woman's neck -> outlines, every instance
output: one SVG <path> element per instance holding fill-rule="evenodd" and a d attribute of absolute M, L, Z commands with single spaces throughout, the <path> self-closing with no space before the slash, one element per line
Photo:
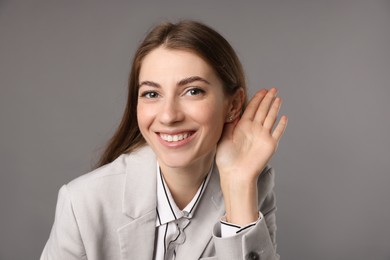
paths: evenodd
<path fill-rule="evenodd" d="M 168 186 L 174 200 L 179 209 L 183 209 L 189 204 L 201 185 L 211 168 L 214 160 L 214 155 L 201 159 L 200 162 L 196 162 L 192 164 L 182 168 L 172 168 L 168 167 L 159 161 L 160 168 L 163 175 L 164 179 Z"/>

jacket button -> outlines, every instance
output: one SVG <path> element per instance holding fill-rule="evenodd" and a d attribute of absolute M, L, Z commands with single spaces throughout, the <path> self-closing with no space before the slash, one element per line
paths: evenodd
<path fill-rule="evenodd" d="M 250 252 L 248 255 L 247 253 L 246 260 L 259 260 L 260 258 L 259 259 L 259 254 L 255 252 Z"/>

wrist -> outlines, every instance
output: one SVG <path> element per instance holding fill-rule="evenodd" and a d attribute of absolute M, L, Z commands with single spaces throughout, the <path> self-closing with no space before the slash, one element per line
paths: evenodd
<path fill-rule="evenodd" d="M 256 221 L 258 218 L 258 212 L 259 212 L 257 199 L 258 195 L 257 185 L 257 181 L 253 181 L 249 182 L 241 179 L 239 180 L 236 179 L 228 181 L 226 180 L 221 180 L 221 187 L 223 194 L 225 202 L 226 214 L 227 221 L 238 225 L 243 226 Z"/>

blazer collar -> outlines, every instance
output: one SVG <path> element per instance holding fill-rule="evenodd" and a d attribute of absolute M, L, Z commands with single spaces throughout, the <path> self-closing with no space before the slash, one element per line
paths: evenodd
<path fill-rule="evenodd" d="M 122 209 L 124 214 L 134 219 L 138 218 L 152 211 L 156 211 L 156 172 L 156 157 L 150 146 L 146 146 L 134 152 L 133 152 L 128 156 L 126 166 L 126 172 L 125 189 L 124 189 Z"/>
<path fill-rule="evenodd" d="M 151 148 L 146 146 L 135 152 L 132 152 L 126 159 L 126 176 L 122 204 L 122 210 L 124 214 L 128 216 L 131 220 L 117 230 L 119 240 L 121 260 L 142 259 L 153 259 L 156 215 L 156 158 Z"/>

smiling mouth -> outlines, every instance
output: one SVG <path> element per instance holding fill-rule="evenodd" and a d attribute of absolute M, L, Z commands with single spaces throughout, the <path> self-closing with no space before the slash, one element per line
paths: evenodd
<path fill-rule="evenodd" d="M 160 133 L 159 132 L 159 136 L 165 141 L 170 142 L 176 142 L 184 140 L 191 136 L 194 133 L 190 132 L 186 132 L 188 133 L 184 133 L 173 135 L 166 134 Z"/>

